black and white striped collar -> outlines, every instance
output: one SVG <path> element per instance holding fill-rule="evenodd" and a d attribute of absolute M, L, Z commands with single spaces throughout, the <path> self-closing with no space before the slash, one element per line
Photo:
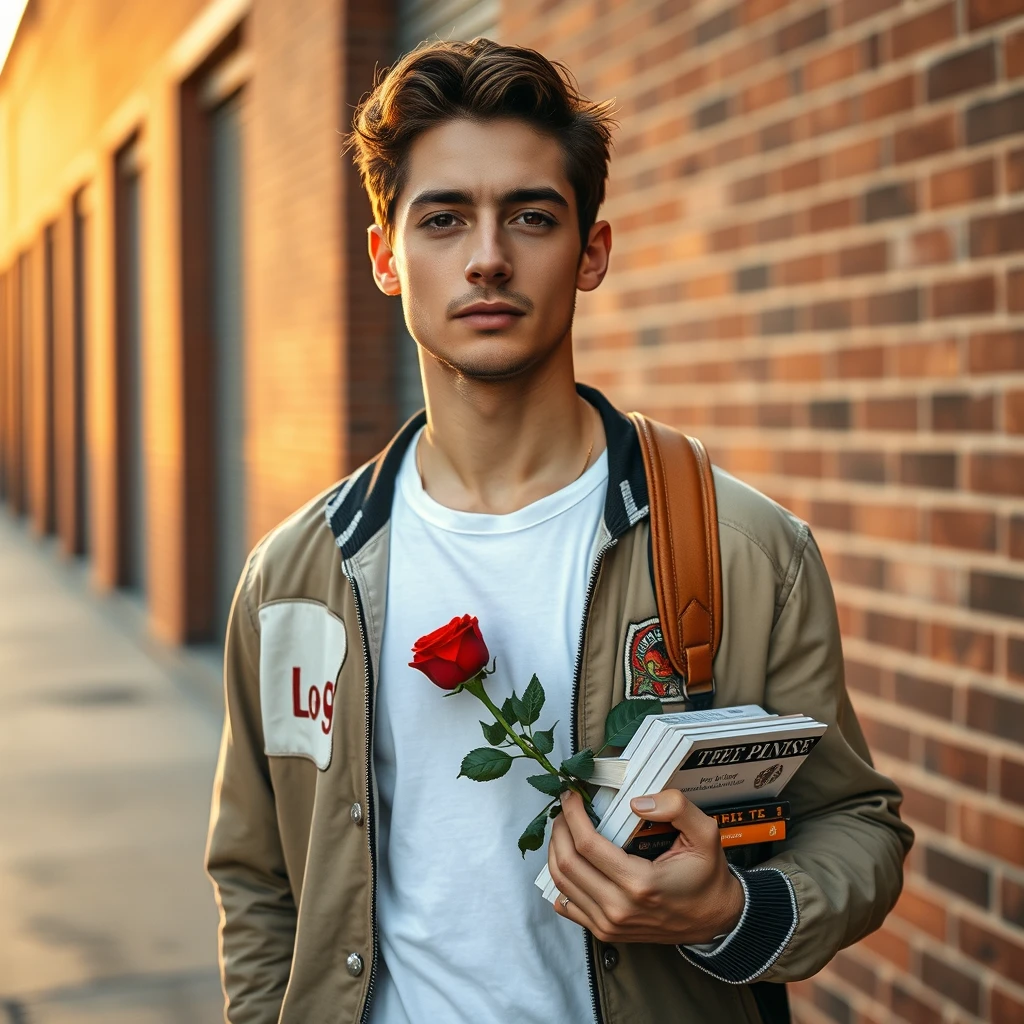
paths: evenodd
<path fill-rule="evenodd" d="M 404 425 L 381 454 L 357 470 L 328 495 L 324 508 L 325 518 L 345 559 L 351 558 L 389 520 L 397 474 L 405 452 L 413 436 L 426 421 L 426 413 L 421 410 Z M 641 449 L 632 422 L 620 412 L 597 390 L 578 383 L 577 389 L 581 396 L 597 408 L 602 418 L 608 444 L 609 483 L 604 512 L 604 522 L 611 538 L 618 538 L 649 514 L 647 486 Z"/>

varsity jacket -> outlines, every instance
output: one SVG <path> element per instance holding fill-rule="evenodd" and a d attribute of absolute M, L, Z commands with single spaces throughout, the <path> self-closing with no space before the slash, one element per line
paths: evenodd
<path fill-rule="evenodd" d="M 225 655 L 226 716 L 214 792 L 207 862 L 220 906 L 220 947 L 227 1020 L 233 1024 L 352 1024 L 367 1020 L 379 958 L 375 900 L 377 844 L 372 738 L 388 574 L 389 520 L 397 471 L 411 438 L 425 420 L 422 412 L 407 423 L 382 454 L 274 529 L 253 550 L 237 590 L 228 627 Z M 898 897 L 912 834 L 897 815 L 901 796 L 895 784 L 875 770 L 845 689 L 839 627 L 827 572 L 806 524 L 753 489 L 716 468 L 724 627 L 714 664 L 715 706 L 760 704 L 773 713 L 804 713 L 829 724 L 826 733 L 785 791 L 794 815 L 787 838 L 770 846 L 727 851 L 747 895 L 741 923 L 727 942 L 707 954 L 674 945 L 603 943 L 583 932 L 595 1020 L 603 1024 L 772 1022 L 788 1020 L 783 983 L 813 975 L 841 949 L 877 928 Z M 601 746 L 605 717 L 613 704 L 652 689 L 630 654 L 637 637 L 659 626 L 649 553 L 649 509 L 642 456 L 633 424 L 591 388 L 578 389 L 601 413 L 608 443 L 609 484 L 579 638 L 571 713 L 572 748 Z M 658 681 L 667 711 L 686 710 L 680 679 Z"/>

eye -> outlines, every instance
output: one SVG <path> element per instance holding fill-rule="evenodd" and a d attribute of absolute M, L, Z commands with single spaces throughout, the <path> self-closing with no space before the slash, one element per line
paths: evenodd
<path fill-rule="evenodd" d="M 440 212 L 429 217 L 423 222 L 423 226 L 430 230 L 444 230 L 456 226 L 459 222 L 455 214 L 448 212 Z"/>
<path fill-rule="evenodd" d="M 553 226 L 556 222 L 553 217 L 542 211 L 536 210 L 528 210 L 521 213 L 516 216 L 515 220 L 520 221 L 526 226 Z"/>

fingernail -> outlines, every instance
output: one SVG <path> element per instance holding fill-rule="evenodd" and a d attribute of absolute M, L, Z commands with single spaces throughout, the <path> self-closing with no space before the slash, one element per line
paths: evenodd
<path fill-rule="evenodd" d="M 633 798 L 630 804 L 635 812 L 647 812 L 655 809 L 656 805 L 655 798 L 648 796 Z"/>

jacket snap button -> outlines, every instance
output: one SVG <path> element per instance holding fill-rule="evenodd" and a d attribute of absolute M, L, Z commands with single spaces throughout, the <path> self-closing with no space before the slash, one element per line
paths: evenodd
<path fill-rule="evenodd" d="M 349 974 L 354 977 L 358 977 L 362 973 L 363 967 L 363 959 L 359 954 L 353 952 L 346 958 L 346 967 Z"/>
<path fill-rule="evenodd" d="M 359 825 L 363 823 L 363 810 L 359 801 L 352 804 L 350 811 L 350 818 L 354 824 Z"/>
<path fill-rule="evenodd" d="M 619 954 L 616 948 L 612 946 L 606 946 L 603 952 L 602 961 L 604 968 L 608 971 L 614 970 L 619 961 Z"/>

